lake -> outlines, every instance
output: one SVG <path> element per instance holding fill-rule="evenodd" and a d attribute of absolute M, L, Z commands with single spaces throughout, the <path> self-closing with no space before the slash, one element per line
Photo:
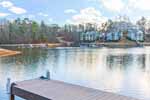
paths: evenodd
<path fill-rule="evenodd" d="M 7 78 L 11 78 L 11 82 L 26 80 L 36 78 L 46 74 L 46 71 L 49 70 L 51 74 L 51 78 L 57 80 L 63 81 L 74 84 L 101 90 L 115 93 L 136 98 L 147 100 L 150 100 L 150 47 L 138 48 L 129 48 L 125 49 L 113 48 L 114 49 L 108 48 L 70 48 L 72 47 L 67 48 L 63 48 L 59 47 L 54 49 L 42 48 L 41 49 L 37 48 L 29 48 L 15 49 L 17 50 L 21 50 L 23 53 L 20 55 L 13 56 L 0 58 L 0 100 L 9 100 L 6 91 L 6 84 Z M 18 98 L 17 100 L 23 100 Z"/>

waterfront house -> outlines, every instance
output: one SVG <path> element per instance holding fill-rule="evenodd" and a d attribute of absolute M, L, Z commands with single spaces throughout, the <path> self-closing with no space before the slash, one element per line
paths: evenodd
<path fill-rule="evenodd" d="M 135 41 L 144 41 L 144 33 L 138 26 L 134 25 L 129 22 L 116 22 L 112 24 L 108 31 L 104 33 L 100 33 L 96 31 L 92 31 L 82 32 L 80 35 L 80 41 L 83 42 L 95 42 L 96 40 L 103 41 L 115 41 L 113 42 L 122 41 L 122 39 L 125 43 L 126 40 Z"/>
<path fill-rule="evenodd" d="M 144 33 L 138 26 L 134 25 L 133 24 L 129 22 L 124 22 L 124 21 L 122 22 L 117 22 L 113 23 L 109 29 L 106 33 L 106 36 L 105 40 L 108 41 L 114 41 L 125 40 L 127 39 L 133 41 L 144 41 Z"/>
<path fill-rule="evenodd" d="M 96 41 L 99 37 L 99 33 L 95 31 L 87 31 L 89 32 L 85 32 L 81 33 L 80 37 L 80 41 L 83 42 L 92 42 Z"/>
<path fill-rule="evenodd" d="M 140 30 L 136 25 L 135 27 L 131 27 L 133 28 L 128 30 L 127 38 L 134 41 L 144 41 L 144 32 Z"/>
<path fill-rule="evenodd" d="M 98 41 L 103 41 L 104 42 L 106 37 L 106 33 L 102 32 L 104 33 L 100 33 L 98 39 L 100 40 Z"/>
<path fill-rule="evenodd" d="M 144 34 L 141 30 L 137 30 L 131 29 L 126 32 L 110 32 L 106 33 L 105 38 L 106 41 L 118 41 L 124 39 L 122 38 L 128 39 L 132 41 L 144 41 Z"/>
<path fill-rule="evenodd" d="M 120 32 L 110 32 L 106 33 L 106 35 L 105 40 L 108 41 L 117 41 L 121 39 L 122 35 L 122 33 Z"/>

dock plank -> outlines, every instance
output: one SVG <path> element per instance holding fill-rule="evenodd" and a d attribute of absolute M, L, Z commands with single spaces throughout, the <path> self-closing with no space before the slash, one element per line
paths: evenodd
<path fill-rule="evenodd" d="M 116 94 L 111 93 L 98 90 L 85 87 L 80 86 L 67 83 L 59 81 L 54 80 L 50 80 L 34 79 L 35 80 L 31 80 L 19 82 L 14 83 L 17 84 L 12 86 L 11 94 L 14 95 L 19 96 L 28 100 L 138 100 L 130 97 L 123 96 Z"/>

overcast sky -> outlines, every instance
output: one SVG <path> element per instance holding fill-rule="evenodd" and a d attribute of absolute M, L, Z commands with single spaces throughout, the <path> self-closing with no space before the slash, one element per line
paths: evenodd
<path fill-rule="evenodd" d="M 0 18 L 6 18 L 13 19 L 19 17 L 23 18 L 24 17 L 28 17 L 32 19 L 40 21 L 40 20 L 44 20 L 48 23 L 56 23 L 60 24 L 69 23 L 75 23 L 94 22 L 102 22 L 108 19 L 109 18 L 114 19 L 116 15 L 117 16 L 121 15 L 125 15 L 129 16 L 133 22 L 142 16 L 144 16 L 148 18 L 150 15 L 150 0 L 0 0 Z"/>

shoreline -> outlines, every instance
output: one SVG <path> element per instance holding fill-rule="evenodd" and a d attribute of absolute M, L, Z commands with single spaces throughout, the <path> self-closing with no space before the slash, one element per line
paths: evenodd
<path fill-rule="evenodd" d="M 21 54 L 21 52 L 20 51 L 12 50 L 5 48 L 6 47 L 18 47 L 25 48 L 23 47 L 27 48 L 31 48 L 38 47 L 36 48 L 41 47 L 46 47 L 51 48 L 60 47 L 63 45 L 60 43 L 43 43 L 39 44 L 0 44 L 0 57 L 14 56 L 15 55 Z"/>
<path fill-rule="evenodd" d="M 55 47 L 63 45 L 62 43 L 40 43 L 38 44 L 0 44 L 0 47 L 10 47 L 8 46 L 12 47 L 16 47 L 14 46 L 19 47 L 47 47 L 45 46 L 50 47 Z"/>
<path fill-rule="evenodd" d="M 148 42 L 144 42 L 136 43 L 132 42 L 134 43 L 126 43 L 112 42 L 103 42 L 99 43 L 82 43 L 79 45 L 84 46 L 86 46 L 93 47 L 91 46 L 95 47 L 93 46 L 97 47 L 95 46 L 100 47 L 107 47 L 118 48 L 122 48 L 120 47 L 124 48 L 135 47 L 137 47 L 150 46 L 150 43 Z"/>
<path fill-rule="evenodd" d="M 80 47 L 80 45 L 78 46 L 64 46 L 64 44 L 60 43 L 42 43 L 38 44 L 0 44 L 0 57 L 3 57 L 17 55 L 22 53 L 20 51 L 5 49 L 5 47 L 20 47 L 25 48 L 23 47 L 27 48 L 25 47 L 29 48 L 33 48 L 36 47 L 34 48 L 38 47 L 36 48 L 41 47 L 46 47 L 50 48 L 61 47 Z M 99 47 L 104 46 L 104 47 L 108 47 L 121 48 L 119 47 L 125 48 L 138 46 L 137 44 L 133 43 L 125 43 L 109 42 L 105 42 L 101 43 L 85 43 L 86 45 L 90 45 L 88 44 L 92 45 L 95 44 L 99 46 Z M 150 46 L 150 43 L 148 42 L 141 42 L 143 43 L 139 43 L 139 45 L 148 46 Z"/>
<path fill-rule="evenodd" d="M 98 43 L 80 43 L 77 45 L 73 45 L 75 44 L 68 46 L 70 45 L 67 45 L 63 43 L 46 43 L 32 44 L 0 44 L 0 46 L 1 48 L 6 47 L 22 47 L 25 48 L 23 47 L 27 48 L 25 47 L 30 48 L 34 47 L 32 48 L 37 47 L 47 47 L 51 48 L 60 47 L 81 47 L 79 46 L 83 44 L 84 45 L 92 45 L 103 46 L 107 46 L 105 47 L 109 46 L 107 47 L 112 46 L 112 47 L 115 46 L 136 46 L 141 45 L 146 46 L 150 46 L 150 42 L 139 42 L 138 44 L 133 42 L 134 43 L 126 43 L 112 42 L 100 42 Z"/>

